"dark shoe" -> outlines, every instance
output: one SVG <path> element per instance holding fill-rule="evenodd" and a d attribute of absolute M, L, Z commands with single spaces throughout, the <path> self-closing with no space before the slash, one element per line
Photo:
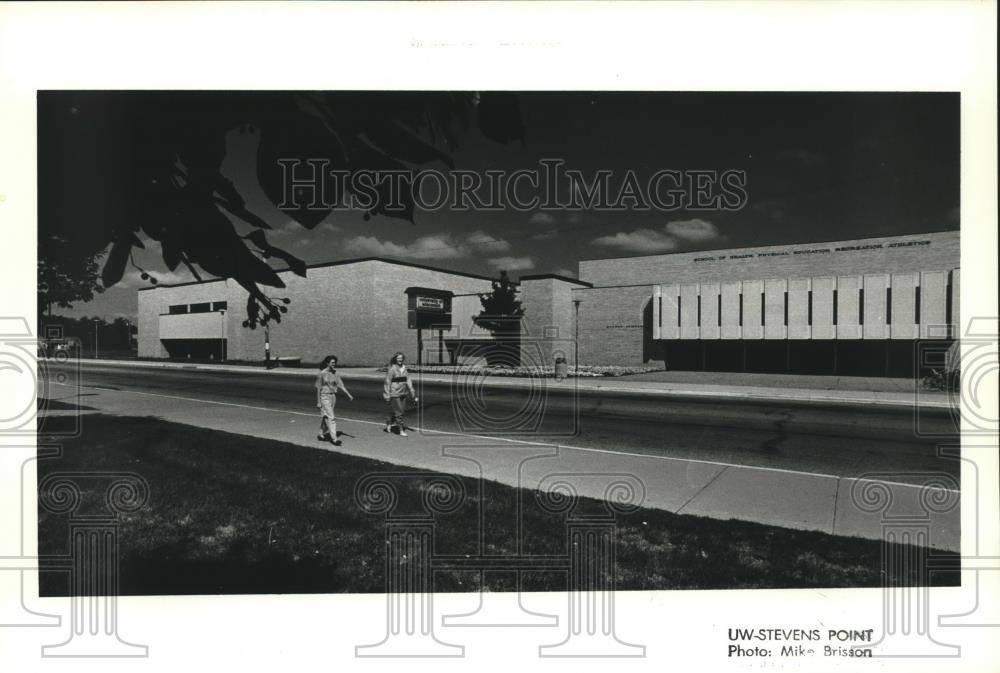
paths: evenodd
<path fill-rule="evenodd" d="M 317 435 L 317 440 L 320 441 L 327 441 L 328 437 L 328 436 L 320 434 L 321 435 Z"/>
<path fill-rule="evenodd" d="M 340 446 L 342 445 L 342 441 L 338 439 L 339 440 L 332 440 L 332 444 L 335 446 Z"/>

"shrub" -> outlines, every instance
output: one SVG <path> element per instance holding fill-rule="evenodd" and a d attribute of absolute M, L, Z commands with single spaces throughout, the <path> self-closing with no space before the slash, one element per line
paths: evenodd
<path fill-rule="evenodd" d="M 533 367 L 525 366 L 511 367 L 507 366 L 459 365 L 411 365 L 407 368 L 414 373 L 430 373 L 509 377 L 553 377 L 555 372 L 554 366 Z M 638 374 L 663 370 L 658 366 L 602 366 L 584 365 L 579 367 L 569 366 L 568 371 L 568 376 L 581 378 L 614 377 Z M 387 367 L 380 367 L 377 371 L 384 372 Z"/>

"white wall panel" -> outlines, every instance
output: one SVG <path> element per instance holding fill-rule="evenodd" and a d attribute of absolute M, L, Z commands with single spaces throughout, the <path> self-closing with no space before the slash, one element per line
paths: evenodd
<path fill-rule="evenodd" d="M 740 325 L 740 296 L 742 289 L 742 284 L 739 280 L 721 283 L 720 291 L 722 299 L 721 334 L 721 339 L 742 339 L 742 329 Z"/>
<path fill-rule="evenodd" d="M 227 336 L 226 322 L 222 313 L 218 312 L 206 312 L 202 313 L 167 315 L 159 315 L 159 339 L 221 339 Z"/>
<path fill-rule="evenodd" d="M 937 271 L 920 273 L 920 295 L 921 299 L 920 320 L 920 338 L 942 338 L 946 336 L 946 310 L 947 272 Z"/>
<path fill-rule="evenodd" d="M 862 280 L 860 276 L 838 276 L 837 283 L 837 305 L 836 338 L 846 340 L 857 339 L 861 337 L 859 292 L 862 286 Z"/>
<path fill-rule="evenodd" d="M 720 285 L 717 283 L 710 283 L 700 285 L 701 307 L 701 312 L 700 339 L 720 339 L 719 303 L 720 293 Z"/>
<path fill-rule="evenodd" d="M 699 318 L 698 307 L 698 299 L 699 285 L 680 285 L 680 297 L 681 307 L 680 314 L 681 318 L 680 325 L 680 339 L 698 339 L 699 335 L 698 318 Z"/>
<path fill-rule="evenodd" d="M 660 285 L 661 301 L 661 315 L 660 338 L 665 339 L 677 339 L 679 335 L 678 312 L 678 304 L 679 288 L 677 284 Z"/>
<path fill-rule="evenodd" d="M 788 339 L 809 339 L 811 335 L 811 328 L 809 324 L 809 313 L 808 309 L 809 291 L 812 285 L 809 278 L 802 279 L 790 279 L 788 285 Z"/>
<path fill-rule="evenodd" d="M 784 279 L 769 279 L 764 282 L 765 304 L 765 317 L 764 338 L 769 339 L 786 339 L 787 330 L 785 324 L 785 294 L 788 282 Z"/>
<path fill-rule="evenodd" d="M 951 310 L 952 338 L 960 338 L 961 332 L 960 299 L 960 269 L 955 269 L 951 271 L 951 295 L 952 299 Z"/>
<path fill-rule="evenodd" d="M 743 283 L 743 339 L 763 339 L 763 328 L 761 320 L 763 281 L 748 281 Z"/>
<path fill-rule="evenodd" d="M 918 331 L 916 323 L 916 297 L 919 285 L 919 275 L 915 273 L 900 273 L 891 275 L 892 303 L 890 321 L 890 339 L 917 339 Z"/>
<path fill-rule="evenodd" d="M 836 338 L 836 328 L 833 321 L 834 293 L 837 287 L 837 279 L 832 277 L 811 278 L 813 311 L 812 330 L 812 338 L 826 340 Z"/>
<path fill-rule="evenodd" d="M 889 335 L 886 312 L 887 306 L 886 290 L 889 284 L 889 276 L 885 274 L 868 274 L 863 277 L 864 297 L 864 321 L 862 335 L 864 339 L 886 339 Z"/>

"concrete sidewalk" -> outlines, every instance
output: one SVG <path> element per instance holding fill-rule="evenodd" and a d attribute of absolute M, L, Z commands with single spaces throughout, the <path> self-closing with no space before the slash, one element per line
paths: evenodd
<path fill-rule="evenodd" d="M 700 378 L 711 382 L 690 381 L 690 372 L 663 372 L 649 380 L 652 375 L 612 377 L 582 377 L 557 381 L 551 378 L 506 377 L 474 374 L 413 373 L 415 381 L 446 384 L 462 381 L 472 382 L 477 386 L 511 389 L 534 389 L 543 384 L 546 390 L 587 393 L 637 394 L 664 397 L 703 398 L 707 400 L 719 400 L 827 404 L 903 409 L 934 409 L 942 411 L 952 410 L 956 401 L 946 392 L 918 390 L 918 382 L 914 381 L 910 390 L 864 390 L 791 387 L 779 380 L 779 385 L 755 385 L 723 383 L 720 374 L 706 374 Z M 315 369 L 270 369 L 238 365 L 191 364 L 168 362 L 99 360 L 80 360 L 81 368 L 98 366 L 133 367 L 139 369 L 166 368 L 278 376 L 315 377 Z M 338 372 L 347 380 L 382 380 L 385 375 L 373 368 L 339 368 Z M 755 375 L 731 376 L 737 381 L 754 381 Z M 805 377 L 833 379 L 838 377 Z M 657 380 L 675 378 L 681 380 Z M 756 375 L 758 383 L 762 376 Z"/>
<path fill-rule="evenodd" d="M 959 513 L 957 491 L 933 490 L 956 504 L 948 512 L 927 512 L 919 503 L 928 497 L 925 488 L 909 484 L 867 481 L 814 473 L 626 453 L 537 441 L 446 432 L 427 427 L 413 431 L 408 439 L 383 432 L 383 422 L 351 417 L 349 409 L 337 420 L 344 444 L 339 448 L 316 440 L 319 417 L 315 410 L 286 411 L 260 406 L 202 400 L 173 395 L 86 388 L 88 412 L 82 412 L 82 432 L 86 432 L 86 413 L 157 417 L 162 420 L 369 458 L 403 466 L 487 479 L 524 489 L 554 490 L 558 481 L 569 482 L 579 495 L 602 499 L 609 497 L 609 479 L 623 481 L 643 495 L 641 506 L 719 519 L 739 519 L 777 526 L 880 540 L 884 533 L 883 513 L 867 511 L 855 503 L 865 503 L 859 490 L 871 488 L 884 498 L 887 492 L 896 518 L 902 513 L 927 516 L 929 546 L 959 552 Z M 75 402 L 75 389 L 57 383 L 51 390 L 52 399 Z"/>

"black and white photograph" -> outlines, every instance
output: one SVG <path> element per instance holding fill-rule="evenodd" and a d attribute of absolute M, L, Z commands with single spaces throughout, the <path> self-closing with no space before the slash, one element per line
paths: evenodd
<path fill-rule="evenodd" d="M 348 666 L 373 658 L 473 657 L 478 642 L 513 637 L 537 666 L 544 657 L 625 658 L 664 668 L 672 661 L 645 620 L 671 609 L 670 640 L 699 642 L 681 660 L 736 669 L 766 665 L 828 671 L 863 657 L 930 670 L 988 670 L 956 643 L 959 627 L 994 630 L 995 602 L 978 599 L 996 580 L 991 563 L 996 515 L 980 498 L 995 498 L 996 288 L 979 284 L 996 266 L 996 203 L 969 202 L 969 99 L 958 86 L 715 86 L 557 86 L 382 84 L 308 85 L 241 75 L 224 85 L 41 78 L 19 108 L 32 124 L 34 219 L 16 226 L 28 240 L 21 285 L 32 312 L 3 311 L 7 390 L 32 395 L 5 425 L 17 526 L 0 570 L 5 624 L 53 629 L 29 657 L 155 658 L 156 646 L 136 610 L 205 608 L 173 638 L 240 608 L 315 618 L 308 629 L 229 630 L 226 648 L 262 648 L 258 665 L 273 658 L 268 632 L 292 648 L 298 633 L 322 640 L 320 604 L 343 625 L 335 659 Z M 405 48 L 475 53 L 472 38 L 420 38 L 416 29 Z M 952 597 L 945 613 L 929 609 L 940 594 Z"/>
<path fill-rule="evenodd" d="M 958 373 L 948 358 L 960 312 L 958 96 L 929 93 L 402 92 L 78 92 L 39 91 L 39 331 L 54 332 L 50 373 L 76 368 L 80 386 L 54 384 L 40 403 L 40 439 L 81 426 L 60 457 L 39 464 L 39 483 L 70 468 L 136 472 L 149 499 L 121 528 L 120 589 L 124 594 L 385 592 L 384 517 L 370 515 L 354 485 L 382 472 L 414 469 L 414 479 L 390 483 L 401 513 L 442 475 L 462 477 L 436 487 L 465 501 L 436 520 L 432 557 L 405 564 L 461 563 L 432 577 L 442 591 L 568 590 L 566 568 L 532 560 L 569 554 L 563 520 L 577 507 L 606 508 L 615 528 L 615 589 L 879 587 L 882 519 L 863 508 L 886 488 L 901 502 L 929 491 L 950 502 L 904 544 L 954 554 L 960 547 L 959 461 L 936 452 L 940 436 L 956 435 L 947 395 Z M 39 546 L 48 556 L 65 543 L 66 516 L 48 511 L 42 488 Z M 554 512 L 547 498 L 582 498 L 566 512 Z M 59 573 L 42 574 L 42 591 L 59 592 Z M 932 436 L 913 433 L 914 408 Z M 948 583 L 953 573 L 904 581 Z"/>

